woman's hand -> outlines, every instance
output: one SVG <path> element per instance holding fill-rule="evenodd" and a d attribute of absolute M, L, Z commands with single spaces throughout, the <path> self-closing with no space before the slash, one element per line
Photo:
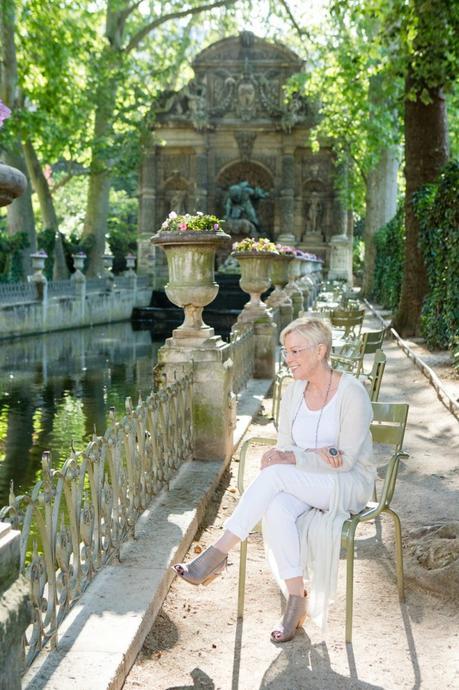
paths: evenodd
<path fill-rule="evenodd" d="M 291 451 L 281 451 L 275 448 L 271 448 L 263 454 L 261 461 L 260 468 L 262 470 L 272 465 L 281 464 L 296 464 L 296 459 L 294 453 Z"/>
<path fill-rule="evenodd" d="M 336 455 L 330 454 L 330 447 L 324 447 L 315 450 L 320 456 L 323 461 L 335 469 L 342 467 L 343 463 L 343 451 L 338 450 Z"/>

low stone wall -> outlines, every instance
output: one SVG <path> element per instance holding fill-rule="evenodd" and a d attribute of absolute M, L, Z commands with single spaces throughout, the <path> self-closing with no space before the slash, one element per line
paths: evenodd
<path fill-rule="evenodd" d="M 0 338 L 46 332 L 125 320 L 130 319 L 133 307 L 149 305 L 151 295 L 151 287 L 141 286 L 135 290 L 129 289 L 114 289 L 110 291 L 92 291 L 85 294 L 82 300 L 79 296 L 70 296 L 52 297 L 42 301 L 34 301 L 10 304 L 0 304 Z"/>

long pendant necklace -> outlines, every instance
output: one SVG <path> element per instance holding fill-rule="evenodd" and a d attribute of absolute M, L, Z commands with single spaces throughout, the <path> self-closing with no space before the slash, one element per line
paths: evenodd
<path fill-rule="evenodd" d="M 327 402 L 331 387 L 332 379 L 333 375 L 333 371 L 331 368 L 330 372 L 330 376 L 326 393 L 323 404 L 320 409 L 319 417 L 317 423 L 315 431 L 315 447 L 317 450 L 318 437 L 318 433 L 321 420 L 324 408 Z M 292 428 L 294 424 L 302 403 L 301 399 L 292 422 Z M 304 400 L 309 383 L 308 380 L 303 395 Z"/>

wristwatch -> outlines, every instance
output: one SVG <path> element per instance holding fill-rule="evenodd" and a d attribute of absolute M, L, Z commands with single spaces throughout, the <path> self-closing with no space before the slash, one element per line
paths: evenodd
<path fill-rule="evenodd" d="M 333 457 L 337 456 L 339 451 L 338 451 L 336 447 L 329 447 L 328 450 L 329 455 L 333 456 Z"/>

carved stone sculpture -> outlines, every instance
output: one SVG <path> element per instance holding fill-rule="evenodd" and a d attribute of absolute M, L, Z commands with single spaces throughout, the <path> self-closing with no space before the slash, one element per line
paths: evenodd
<path fill-rule="evenodd" d="M 269 194 L 259 187 L 252 187 L 246 180 L 236 184 L 234 184 L 229 187 L 224 209 L 224 219 L 229 222 L 243 220 L 248 220 L 258 231 L 260 226 L 256 211 L 253 203 L 265 197 Z"/>
<path fill-rule="evenodd" d="M 321 229 L 321 224 L 323 213 L 323 206 L 319 193 L 312 191 L 310 197 L 306 215 L 307 225 L 307 234 L 318 234 Z"/>

